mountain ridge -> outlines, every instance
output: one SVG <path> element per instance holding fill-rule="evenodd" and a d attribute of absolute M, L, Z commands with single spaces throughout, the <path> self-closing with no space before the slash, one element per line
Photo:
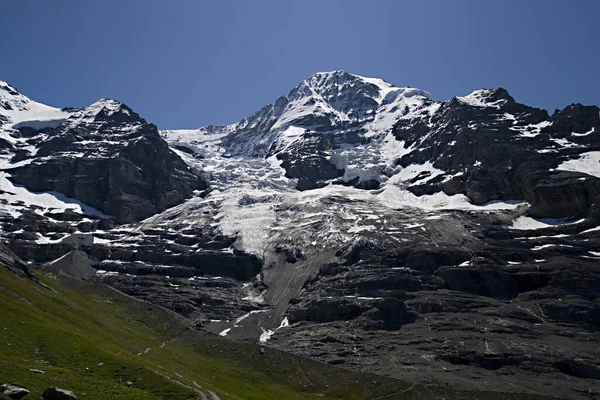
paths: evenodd
<path fill-rule="evenodd" d="M 106 101 L 71 113 L 59 126 L 1 126 L 3 169 L 0 178 L 0 237 L 15 253 L 35 266 L 56 260 L 74 250 L 97 272 L 90 277 L 128 294 L 175 311 L 199 328 L 230 338 L 253 341 L 359 371 L 365 370 L 422 383 L 438 381 L 462 388 L 538 393 L 584 399 L 584 392 L 598 393 L 598 352 L 600 260 L 600 112 L 597 106 L 572 105 L 551 115 L 546 111 L 519 103 L 503 88 L 478 90 L 446 101 L 434 101 L 428 93 L 415 88 L 395 88 L 384 82 L 336 71 L 311 77 L 274 102 L 235 124 L 191 130 L 160 131 L 126 106 Z"/>

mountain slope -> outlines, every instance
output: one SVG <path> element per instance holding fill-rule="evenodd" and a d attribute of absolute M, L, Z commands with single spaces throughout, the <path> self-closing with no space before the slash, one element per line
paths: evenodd
<path fill-rule="evenodd" d="M 19 383 L 32 390 L 32 396 L 39 395 L 46 387 L 55 386 L 73 389 L 80 398 L 174 399 L 195 398 L 287 398 L 292 397 L 313 398 L 310 389 L 304 393 L 293 388 L 298 384 L 290 381 L 290 387 L 274 381 L 267 371 L 262 372 L 251 364 L 236 366 L 230 361 L 193 351 L 183 340 L 193 343 L 199 340 L 206 345 L 219 348 L 221 352 L 230 345 L 229 341 L 194 336 L 176 316 L 98 286 L 84 285 L 60 276 L 41 276 L 45 286 L 9 274 L 3 266 L 0 270 L 2 322 L 4 339 L 0 346 L 1 380 Z M 56 284 L 56 280 L 79 290 L 104 295 L 107 299 L 65 289 Z M 261 357 L 258 348 L 253 348 L 253 357 Z M 312 389 L 329 390 L 318 385 Z M 273 358 L 271 353 L 262 358 Z M 32 371 L 43 370 L 43 375 Z"/>
<path fill-rule="evenodd" d="M 68 118 L 71 114 L 70 110 L 60 109 L 52 107 L 33 101 L 20 93 L 13 87 L 0 79 L 0 126 L 9 126 L 13 128 L 26 127 L 37 129 L 41 129 L 56 126 Z"/>
<path fill-rule="evenodd" d="M 135 297 L 173 310 L 195 325 L 224 337 L 261 343 L 362 372 L 367 371 L 424 384 L 436 382 L 456 388 L 556 395 L 579 399 L 600 393 L 598 344 L 600 283 L 599 256 L 598 107 L 574 105 L 553 114 L 518 103 L 503 89 L 481 90 L 440 103 L 422 89 L 399 88 L 379 80 L 336 71 L 312 75 L 284 96 L 236 124 L 192 130 L 159 132 L 178 161 L 170 176 L 184 170 L 208 183 L 208 188 L 163 211 L 156 205 L 146 217 L 113 220 L 80 202 L 85 192 L 68 192 L 79 199 L 57 198 L 53 192 L 35 193 L 12 183 L 6 185 L 0 235 L 18 255 L 34 264 L 64 265 L 62 257 L 76 248 L 84 265 L 97 270 L 93 278 Z M 12 160 L 11 175 L 26 177 L 45 191 L 68 186 L 64 175 L 57 183 L 35 182 L 37 175 L 53 180 L 44 169 L 14 164 L 47 162 L 37 154 L 49 142 L 58 141 L 56 155 L 48 165 L 73 162 L 65 154 L 101 154 L 119 151 L 119 158 L 144 130 L 157 141 L 154 129 L 120 104 L 103 101 L 99 118 L 95 106 L 71 113 L 69 119 L 46 132 L 54 138 L 35 139 L 22 161 Z M 145 200 L 163 195 L 163 185 L 149 187 Z M 116 135 L 118 144 L 105 143 L 106 135 Z M 107 189 L 97 188 L 98 197 L 103 200 Z M 50 202 L 50 195 L 63 206 Z"/>
<path fill-rule="evenodd" d="M 322 187 L 331 182 L 373 190 L 381 186 L 402 186 L 417 195 L 440 193 L 466 195 L 472 203 L 481 204 L 495 200 L 524 200 L 531 204 L 531 216 L 543 218 L 559 218 L 598 213 L 600 189 L 596 178 L 600 171 L 595 161 L 600 144 L 600 111 L 594 106 L 573 105 L 549 117 L 546 111 L 519 104 L 504 89 L 482 90 L 444 102 L 435 102 L 428 93 L 417 89 L 395 87 L 380 80 L 365 78 L 340 71 L 319 73 L 302 82 L 285 97 L 234 125 L 201 128 L 196 131 L 163 131 L 162 136 L 173 145 L 187 148 L 205 158 L 248 156 L 268 159 L 281 164 L 287 178 L 294 179 L 296 187 L 301 190 Z M 563 171 L 585 174 L 577 176 Z"/>
<path fill-rule="evenodd" d="M 166 311 L 135 300 L 100 285 L 79 282 L 60 275 L 41 275 L 38 282 L 17 277 L 0 265 L 0 303 L 3 340 L 0 344 L 0 381 L 21 385 L 32 391 L 29 397 L 40 396 L 45 388 L 56 386 L 72 390 L 81 399 L 222 399 L 341 398 L 379 398 L 410 399 L 425 395 L 431 398 L 475 398 L 483 393 L 467 393 L 438 388 L 415 387 L 408 384 L 367 374 L 354 373 L 269 349 L 259 351 L 259 347 L 192 332 L 182 319 Z M 501 397 L 492 393 L 489 398 L 542 399 L 536 396 L 520 397 Z"/>

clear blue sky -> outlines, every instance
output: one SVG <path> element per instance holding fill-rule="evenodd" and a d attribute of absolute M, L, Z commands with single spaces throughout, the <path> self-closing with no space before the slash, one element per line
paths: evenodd
<path fill-rule="evenodd" d="M 518 101 L 553 111 L 574 102 L 600 105 L 600 0 L 506 0 L 502 1 L 474 0 L 409 0 L 317 0 L 288 1 L 276 0 L 179 0 L 165 1 L 143 0 L 0 0 L 0 78 L 12 84 L 29 97 L 54 106 L 83 106 L 105 96 L 124 102 L 160 128 L 192 128 L 205 125 L 237 122 L 288 91 L 303 79 L 316 72 L 340 69 L 371 77 L 380 77 L 393 84 L 417 87 L 431 92 L 436 99 L 444 100 L 483 87 L 506 87 Z"/>

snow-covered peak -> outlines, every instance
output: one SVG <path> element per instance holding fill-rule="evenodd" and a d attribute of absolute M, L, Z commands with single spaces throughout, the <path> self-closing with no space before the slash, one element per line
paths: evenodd
<path fill-rule="evenodd" d="M 193 131 L 164 131 L 163 135 L 168 141 L 179 143 L 188 142 L 196 152 L 204 153 L 203 149 L 220 146 L 223 152 L 232 155 L 267 157 L 288 148 L 291 142 L 302 142 L 306 133 L 332 134 L 341 145 L 345 142 L 344 136 L 353 132 L 359 135 L 384 136 L 391 130 L 393 123 L 401 117 L 409 114 L 432 100 L 430 93 L 418 89 L 406 87 L 397 87 L 381 79 L 364 77 L 343 71 L 318 72 L 304 80 L 290 91 L 288 95 L 280 97 L 275 103 L 265 106 L 250 117 L 242 119 L 239 123 L 221 127 L 208 127 Z"/>
<path fill-rule="evenodd" d="M 25 96 L 22 96 L 18 91 L 18 90 L 6 82 L 0 79 L 0 98 L 4 99 L 10 96 L 15 97 L 20 97 L 25 98 Z"/>
<path fill-rule="evenodd" d="M 39 103 L 32 100 L 18 92 L 18 90 L 4 81 L 0 80 L 0 125 L 7 125 L 13 128 L 28 126 L 38 129 L 56 126 L 70 116 L 70 112 L 66 111 Z"/>
<path fill-rule="evenodd" d="M 456 99 L 463 103 L 474 107 L 495 108 L 499 108 L 508 102 L 514 101 L 505 89 L 501 88 L 495 89 L 479 89 L 466 96 L 457 96 Z"/>
<path fill-rule="evenodd" d="M 84 123 L 95 123 L 114 120 L 120 122 L 137 121 L 140 117 L 124 104 L 115 100 L 104 98 L 88 106 L 74 112 L 68 121 L 68 126 L 75 126 Z"/>
<path fill-rule="evenodd" d="M 112 99 L 105 98 L 100 100 L 99 100 L 84 109 L 87 115 L 96 116 L 102 113 L 108 116 L 112 115 L 117 112 L 121 111 L 122 112 L 129 113 L 123 103 L 117 101 Z"/>
<path fill-rule="evenodd" d="M 368 78 L 343 71 L 333 71 L 331 72 L 319 72 L 306 79 L 293 89 L 286 98 L 286 103 L 272 128 L 277 129 L 286 129 L 291 125 L 298 125 L 298 121 L 302 121 L 301 125 L 312 125 L 319 128 L 341 124 L 360 124 L 372 119 L 383 105 L 394 103 L 401 103 L 403 98 L 418 96 L 424 100 L 432 98 L 428 92 L 406 87 L 397 87 L 377 78 Z"/>
<path fill-rule="evenodd" d="M 370 95 L 381 104 L 391 92 L 407 92 L 417 90 L 422 95 L 431 100 L 431 93 L 408 87 L 398 87 L 379 78 L 372 78 L 350 73 L 340 70 L 328 72 L 319 72 L 308 78 L 299 85 L 305 84 L 318 93 L 329 95 L 337 89 L 337 97 L 346 90 L 354 92 L 358 92 L 363 91 L 365 94 Z"/>
<path fill-rule="evenodd" d="M 296 91 L 306 95 L 306 94 L 319 96 L 324 100 L 328 102 L 339 102 L 339 100 L 348 100 L 348 95 L 352 101 L 358 94 L 373 100 L 380 105 L 389 93 L 401 89 L 379 78 L 369 78 L 339 70 L 328 72 L 318 72 L 305 80 L 290 93 L 291 98 Z"/>

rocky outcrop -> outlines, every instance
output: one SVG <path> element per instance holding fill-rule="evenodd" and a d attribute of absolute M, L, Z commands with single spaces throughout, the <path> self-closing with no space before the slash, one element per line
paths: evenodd
<path fill-rule="evenodd" d="M 30 393 L 27 389 L 14 385 L 6 384 L 0 385 L 0 393 L 4 394 L 7 397 L 13 400 L 20 400 L 26 396 Z"/>
<path fill-rule="evenodd" d="M 578 154 L 600 148 L 600 120 L 598 108 L 572 105 L 548 118 L 546 111 L 533 108 L 518 103 L 503 89 L 491 90 L 482 90 L 464 98 L 456 98 L 442 104 L 433 116 L 418 116 L 401 120 L 394 125 L 393 132 L 397 139 L 405 141 L 405 146 L 418 146 L 421 150 L 404 155 L 398 162 L 402 167 L 430 162 L 436 167 L 453 176 L 450 180 L 441 175 L 423 184 L 412 185 L 408 189 L 417 195 L 430 194 L 442 191 L 450 195 L 464 193 L 475 203 L 481 204 L 496 200 L 526 199 L 531 205 L 529 212 L 531 216 L 541 218 L 559 218 L 590 214 L 592 206 L 600 197 L 600 179 L 572 172 L 563 172 L 555 169 L 561 162 Z"/>
<path fill-rule="evenodd" d="M 9 249 L 3 245 L 0 244 L 0 264 L 10 272 L 18 276 L 25 278 L 35 279 L 35 278 L 29 267 L 18 257 Z"/>
<path fill-rule="evenodd" d="M 138 221 L 180 203 L 191 196 L 193 191 L 206 188 L 206 182 L 177 156 L 160 137 L 156 127 L 148 123 L 124 105 L 110 100 L 103 100 L 76 113 L 49 134 L 50 139 L 38 142 L 32 141 L 38 149 L 36 155 L 25 165 L 9 169 L 13 182 L 21 184 L 33 191 L 44 192 L 55 191 L 94 207 L 114 217 L 119 224 Z"/>
<path fill-rule="evenodd" d="M 318 133 L 304 133 L 305 140 L 302 142 L 302 146 L 295 150 L 292 149 L 277 156 L 282 161 L 281 165 L 286 171 L 286 177 L 298 180 L 296 186 L 298 190 L 308 190 L 326 186 L 328 181 L 339 177 L 343 175 L 343 170 L 339 170 L 328 160 L 331 156 L 331 137 Z"/>

